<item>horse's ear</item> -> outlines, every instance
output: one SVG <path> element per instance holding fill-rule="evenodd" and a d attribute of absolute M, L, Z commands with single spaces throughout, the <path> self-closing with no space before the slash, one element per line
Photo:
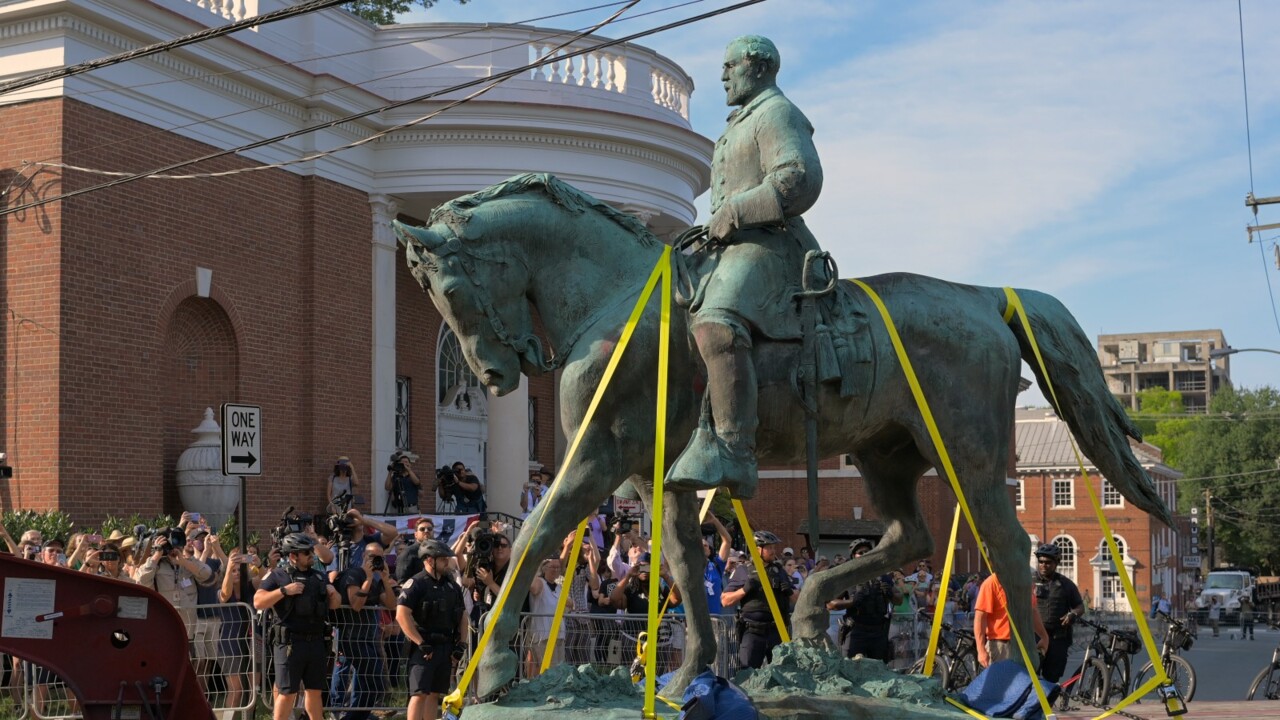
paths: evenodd
<path fill-rule="evenodd" d="M 430 252 L 436 249 L 443 241 L 438 234 L 425 227 L 416 227 L 406 225 L 397 220 L 392 221 L 393 228 L 401 244 L 407 246 L 416 245 L 422 247 Z"/>

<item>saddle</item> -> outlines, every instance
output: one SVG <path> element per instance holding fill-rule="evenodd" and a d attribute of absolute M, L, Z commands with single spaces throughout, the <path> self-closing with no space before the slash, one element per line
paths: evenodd
<path fill-rule="evenodd" d="M 818 383 L 838 388 L 841 398 L 855 397 L 870 388 L 872 354 L 866 298 L 849 281 L 836 281 L 834 290 L 816 299 L 816 317 L 813 342 Z M 696 225 L 677 238 L 673 255 L 675 303 L 686 309 L 696 308 L 719 261 L 718 254 L 707 251 L 714 246 L 705 241 L 705 228 Z M 757 356 L 768 353 L 760 344 L 775 343 L 798 347 L 803 345 L 804 336 L 801 299 L 801 267 L 791 274 L 796 280 L 788 285 L 786 295 L 792 298 L 789 311 L 774 313 L 760 323 L 754 317 L 747 317 Z M 822 286 L 828 283 L 824 273 L 820 271 L 814 281 Z M 794 363 L 792 373 L 797 372 L 801 363 Z"/>

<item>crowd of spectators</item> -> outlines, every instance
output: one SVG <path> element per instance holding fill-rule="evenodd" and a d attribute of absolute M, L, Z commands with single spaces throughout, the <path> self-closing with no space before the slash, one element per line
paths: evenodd
<path fill-rule="evenodd" d="M 328 619 L 336 629 L 336 658 L 325 682 L 326 706 L 353 708 L 339 717 L 359 720 L 384 701 L 390 679 L 405 673 L 405 635 L 396 618 L 397 599 L 425 567 L 418 550 L 431 540 L 444 540 L 451 548 L 448 571 L 462 589 L 469 634 L 463 644 L 475 642 L 482 616 L 491 608 L 510 567 L 514 529 L 499 522 L 482 521 L 447 538 L 434 517 L 419 515 L 406 538 L 395 526 L 354 509 L 343 511 L 338 498 L 360 494 L 360 479 L 347 458 L 339 457 L 328 482 L 339 532 L 308 522 L 296 529 L 313 545 L 315 563 L 341 600 Z M 223 678 L 206 691 L 224 693 L 224 706 L 235 707 L 249 699 L 259 680 L 248 675 L 254 649 L 251 625 L 262 620 L 226 608 L 233 603 L 250 603 L 274 569 L 287 567 L 289 558 L 273 543 L 226 551 L 216 530 L 198 513 L 184 513 L 174 527 L 152 531 L 144 538 L 115 531 L 108 535 L 74 533 L 64 542 L 29 529 L 16 540 L 0 530 L 11 552 L 26 558 L 151 587 L 171 602 L 184 620 L 193 661 L 202 680 Z M 664 559 L 655 561 L 640 523 L 620 516 L 611 525 L 600 515 L 591 522 L 573 575 L 565 578 L 574 536 L 566 537 L 557 556 L 527 559 L 539 567 L 522 610 L 528 615 L 518 642 L 525 676 L 537 675 L 552 631 L 552 614 L 565 594 L 568 612 L 580 616 L 563 625 L 553 662 L 615 662 L 629 659 L 645 627 L 652 602 L 678 618 L 684 611 L 684 599 Z M 733 622 L 754 569 L 743 540 L 711 513 L 704 528 L 703 549 L 708 560 L 702 589 L 712 613 Z M 462 462 L 439 469 L 429 489 L 423 488 L 410 456 L 398 453 L 389 464 L 385 484 L 397 485 L 404 509 L 416 508 L 429 491 L 466 515 L 483 508 L 482 485 Z M 900 600 L 894 614 L 931 615 L 940 605 L 949 616 L 972 610 L 980 577 L 960 578 L 944 593 L 927 559 L 912 569 L 891 574 Z M 777 592 L 786 615 L 811 574 L 847 562 L 842 554 L 830 560 L 803 547 L 768 548 L 767 564 L 777 566 L 792 592 Z M 520 503 L 527 515 L 548 493 L 555 472 L 544 468 L 531 472 Z M 684 628 L 676 621 L 670 637 L 663 637 L 662 666 L 669 670 L 679 663 Z M 659 575 L 659 595 L 650 598 L 650 576 Z M 589 617 L 621 615 L 616 621 L 592 623 Z"/>

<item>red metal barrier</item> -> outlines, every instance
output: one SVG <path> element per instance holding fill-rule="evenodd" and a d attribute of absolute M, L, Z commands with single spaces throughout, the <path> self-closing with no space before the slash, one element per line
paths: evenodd
<path fill-rule="evenodd" d="M 159 594 L 148 588 L 0 554 L 0 590 L 3 594 L 0 616 L 0 650 L 45 667 L 60 676 L 78 697 L 85 720 L 107 720 L 119 706 L 123 717 L 212 719 L 212 712 L 200 688 L 189 660 L 186 630 L 176 610 Z"/>

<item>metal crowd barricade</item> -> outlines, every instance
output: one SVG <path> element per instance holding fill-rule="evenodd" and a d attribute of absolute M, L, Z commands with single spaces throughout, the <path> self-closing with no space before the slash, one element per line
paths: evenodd
<path fill-rule="evenodd" d="M 630 670 L 638 655 L 638 639 L 647 629 L 647 616 L 638 614 L 565 613 L 555 653 L 554 664 L 591 665 L 602 674 L 608 674 L 619 668 Z M 518 678 L 527 679 L 538 675 L 553 616 L 523 613 L 520 625 L 512 644 L 519 656 Z M 660 675 L 678 668 L 683 660 L 687 633 L 685 615 L 668 613 L 660 622 L 657 640 L 657 671 Z M 736 635 L 733 631 L 731 618 L 712 616 L 713 635 L 717 643 L 717 656 L 714 667 L 718 675 L 729 676 L 736 670 Z"/>
<path fill-rule="evenodd" d="M 395 620 L 394 608 L 371 607 L 356 611 L 343 607 L 330 615 L 332 632 L 328 645 L 331 662 L 322 695 L 326 712 L 340 713 L 351 710 L 379 712 L 403 711 L 408 702 L 405 656 L 405 640 Z M 273 688 L 275 677 L 272 645 L 258 639 L 253 645 L 258 667 L 262 668 L 257 686 L 263 703 L 269 708 L 274 705 Z M 265 627 L 255 627 L 255 638 L 266 638 Z M 299 694 L 299 708 L 303 700 Z"/>

